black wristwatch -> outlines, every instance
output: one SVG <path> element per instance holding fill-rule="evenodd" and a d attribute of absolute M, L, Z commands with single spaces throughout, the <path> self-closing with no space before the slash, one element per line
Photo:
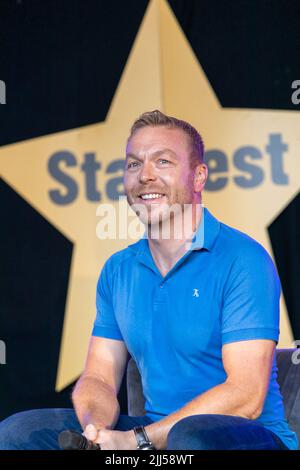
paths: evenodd
<path fill-rule="evenodd" d="M 143 426 L 137 426 L 133 428 L 137 442 L 137 449 L 140 450 L 155 450 L 155 448 L 153 444 L 149 439 L 145 430 Z"/>

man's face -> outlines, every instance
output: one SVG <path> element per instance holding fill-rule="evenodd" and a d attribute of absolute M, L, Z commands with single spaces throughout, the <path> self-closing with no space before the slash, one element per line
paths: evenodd
<path fill-rule="evenodd" d="M 130 206 L 138 204 L 144 209 L 140 214 L 140 218 L 143 223 L 154 224 L 164 221 L 170 214 L 168 207 L 174 204 L 181 205 L 194 202 L 197 195 L 193 182 L 195 171 L 190 169 L 190 144 L 188 135 L 180 129 L 169 129 L 163 126 L 155 127 L 148 126 L 137 131 L 128 142 L 126 153 L 124 184 L 128 202 Z"/>

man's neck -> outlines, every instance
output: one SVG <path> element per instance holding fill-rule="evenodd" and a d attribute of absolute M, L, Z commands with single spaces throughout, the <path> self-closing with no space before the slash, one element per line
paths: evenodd
<path fill-rule="evenodd" d="M 200 224 L 203 211 L 201 204 L 197 203 L 198 204 L 191 204 L 191 212 L 185 220 L 189 220 L 188 218 L 190 215 L 193 224 L 187 224 L 184 226 L 182 231 L 183 235 L 181 238 L 176 237 L 175 234 L 174 227 L 177 221 L 175 219 L 172 227 L 170 236 L 168 239 L 161 237 L 151 238 L 151 231 L 149 231 L 148 239 L 149 241 L 149 246 L 152 256 L 157 267 L 163 276 L 167 274 L 181 257 L 189 250 L 192 242 L 192 239 Z"/>

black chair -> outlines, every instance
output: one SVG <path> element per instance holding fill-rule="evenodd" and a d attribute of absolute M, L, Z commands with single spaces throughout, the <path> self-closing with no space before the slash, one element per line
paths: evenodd
<path fill-rule="evenodd" d="M 300 443 L 300 350 L 292 349 L 276 349 L 276 359 L 278 370 L 278 381 L 283 399 L 286 416 L 288 422 L 291 429 L 296 432 Z M 132 357 L 128 362 L 127 371 L 127 378 L 128 414 L 131 416 L 141 416 L 145 414 L 145 399 L 143 393 L 139 371 Z"/>

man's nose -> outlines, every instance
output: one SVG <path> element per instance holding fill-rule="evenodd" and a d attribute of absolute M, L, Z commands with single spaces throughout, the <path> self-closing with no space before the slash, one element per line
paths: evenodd
<path fill-rule="evenodd" d="M 152 181 L 156 179 L 155 172 L 155 171 L 151 162 L 145 162 L 143 165 L 139 175 L 139 179 L 141 183 L 145 183 L 149 181 Z"/>

